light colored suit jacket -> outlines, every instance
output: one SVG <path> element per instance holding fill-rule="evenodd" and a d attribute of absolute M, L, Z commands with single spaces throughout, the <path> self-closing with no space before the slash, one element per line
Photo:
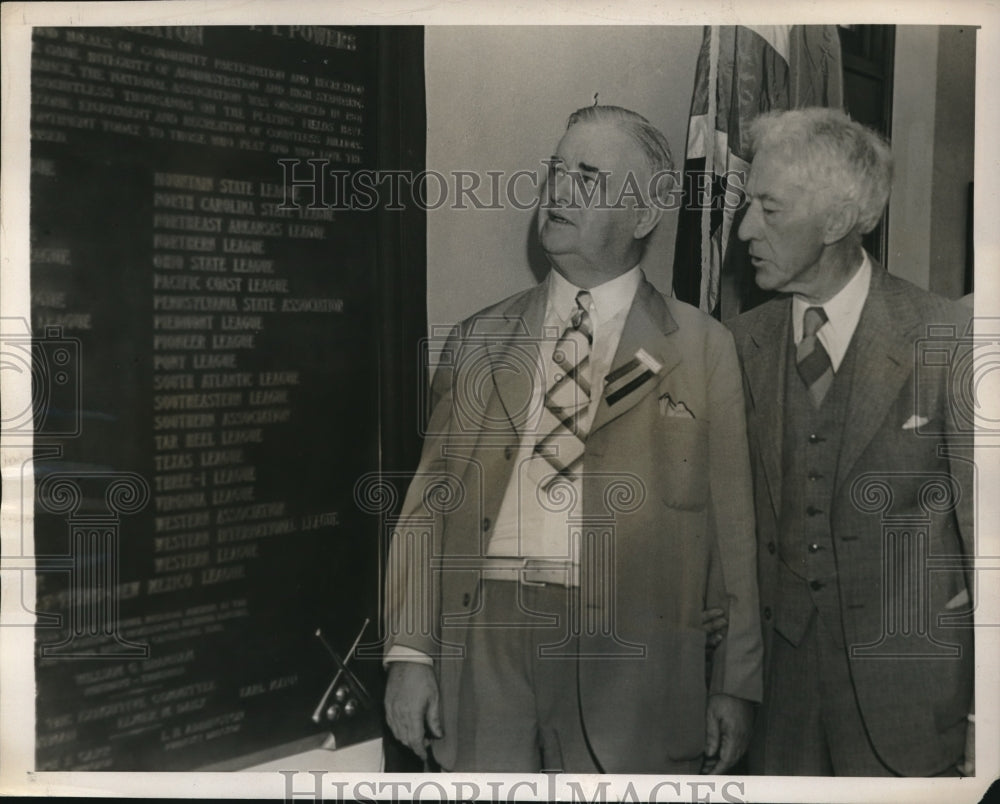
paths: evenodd
<path fill-rule="evenodd" d="M 643 279 L 627 318 L 611 372 L 643 350 L 662 366 L 656 376 L 611 405 L 602 397 L 586 442 L 581 508 L 586 523 L 612 522 L 614 555 L 597 595 L 585 599 L 582 608 L 614 622 L 614 633 L 566 637 L 566 624 L 554 630 L 552 641 L 581 654 L 579 673 L 582 718 L 593 750 L 607 772 L 664 772 L 673 760 L 697 759 L 704 745 L 706 693 L 705 636 L 700 620 L 705 605 L 718 604 L 728 609 L 729 635 L 713 656 L 711 689 L 756 701 L 761 695 L 762 650 L 757 605 L 751 485 L 740 376 L 731 336 L 722 325 L 686 304 L 662 296 Z M 387 584 L 388 643 L 418 649 L 435 657 L 445 736 L 433 749 L 445 769 L 455 757 L 458 695 L 467 620 L 475 603 L 479 574 L 467 561 L 484 554 L 511 473 L 529 407 L 534 361 L 532 346 L 542 334 L 546 292 L 544 283 L 482 311 L 455 326 L 434 378 L 432 408 L 420 466 L 407 494 L 390 553 Z M 670 415 L 681 402 L 694 417 Z"/>
<path fill-rule="evenodd" d="M 845 643 L 858 704 L 878 756 L 891 770 L 906 776 L 939 774 L 962 757 L 967 714 L 972 704 L 973 649 L 969 597 L 972 586 L 966 558 L 973 555 L 973 471 L 969 435 L 962 436 L 961 401 L 952 395 L 967 347 L 968 311 L 895 277 L 873 262 L 869 293 L 850 347 L 857 352 L 837 467 L 831 519 Z M 782 484 L 783 395 L 790 330 L 791 297 L 770 301 L 730 322 L 743 366 L 759 545 L 759 587 L 765 642 L 765 675 L 769 677 L 780 554 L 778 550 Z"/>

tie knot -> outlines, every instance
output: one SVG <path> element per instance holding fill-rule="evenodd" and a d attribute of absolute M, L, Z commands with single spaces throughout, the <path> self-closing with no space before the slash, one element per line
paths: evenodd
<path fill-rule="evenodd" d="M 576 307 L 573 312 L 571 318 L 571 323 L 574 328 L 582 332 L 587 337 L 588 341 L 592 341 L 592 324 L 589 312 L 592 301 L 591 294 L 585 290 L 580 290 L 576 297 Z"/>
<path fill-rule="evenodd" d="M 803 320 L 803 333 L 804 337 L 812 337 L 826 323 L 828 319 L 822 307 L 818 306 L 811 306 L 806 309 Z"/>

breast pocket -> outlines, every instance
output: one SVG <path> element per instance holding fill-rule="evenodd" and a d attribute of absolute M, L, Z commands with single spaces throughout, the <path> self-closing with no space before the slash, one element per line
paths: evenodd
<path fill-rule="evenodd" d="M 707 505 L 709 485 L 707 470 L 708 464 L 708 423 L 700 420 L 673 418 L 665 418 L 661 425 L 662 438 L 654 449 L 654 463 L 657 467 L 657 478 L 661 500 L 668 506 L 683 510 L 701 510 Z"/>

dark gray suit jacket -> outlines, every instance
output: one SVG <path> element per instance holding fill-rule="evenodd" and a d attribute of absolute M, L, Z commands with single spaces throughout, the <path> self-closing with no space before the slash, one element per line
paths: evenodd
<path fill-rule="evenodd" d="M 969 402 L 957 380 L 968 356 L 968 310 L 890 275 L 874 262 L 869 293 L 850 348 L 858 351 L 838 461 L 831 518 L 845 640 L 857 702 L 878 756 L 891 770 L 908 777 L 940 773 L 962 757 L 968 712 L 972 711 L 973 663 L 971 608 L 972 576 L 967 559 L 975 554 L 973 537 L 974 491 L 970 427 L 961 414 Z M 779 561 L 777 549 L 781 506 L 783 413 L 787 344 L 790 333 L 791 297 L 782 297 L 754 309 L 730 322 L 742 363 L 757 520 L 760 600 L 765 641 L 765 678 L 769 676 Z"/>

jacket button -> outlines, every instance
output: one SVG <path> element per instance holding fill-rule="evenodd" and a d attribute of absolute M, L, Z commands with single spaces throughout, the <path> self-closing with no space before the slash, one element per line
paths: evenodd
<path fill-rule="evenodd" d="M 488 531 L 491 525 L 491 520 L 487 517 L 483 519 L 482 526 L 484 532 Z"/>
<path fill-rule="evenodd" d="M 814 470 L 810 470 L 807 476 L 808 480 L 814 482 L 824 477 L 822 474 Z"/>
<path fill-rule="evenodd" d="M 463 607 L 468 607 L 471 601 L 471 597 L 469 593 L 465 593 L 462 599 L 462 603 Z"/>
<path fill-rule="evenodd" d="M 765 620 L 769 621 L 772 617 L 772 611 L 770 607 L 765 607 L 763 610 L 763 616 Z"/>
<path fill-rule="evenodd" d="M 776 552 L 776 544 L 772 541 L 767 544 L 767 549 L 770 554 L 775 554 Z"/>
<path fill-rule="evenodd" d="M 513 453 L 513 448 L 510 446 L 506 446 L 504 450 L 504 456 L 506 460 L 511 460 Z"/>
<path fill-rule="evenodd" d="M 811 505 L 807 507 L 806 512 L 810 517 L 813 517 L 824 512 L 821 510 Z"/>
<path fill-rule="evenodd" d="M 824 588 L 825 584 L 820 581 L 814 580 L 809 583 L 811 590 L 818 591 Z"/>
<path fill-rule="evenodd" d="M 808 551 L 811 553 L 815 553 L 820 549 L 821 549 L 819 545 L 817 543 L 813 543 L 808 546 Z"/>
<path fill-rule="evenodd" d="M 809 434 L 808 440 L 810 444 L 815 444 L 820 443 L 825 441 L 826 439 L 822 437 L 815 433 Z"/>

